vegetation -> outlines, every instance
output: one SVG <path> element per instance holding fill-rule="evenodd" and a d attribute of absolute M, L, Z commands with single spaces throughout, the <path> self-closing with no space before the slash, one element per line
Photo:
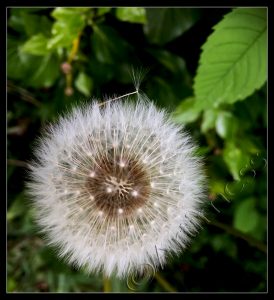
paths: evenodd
<path fill-rule="evenodd" d="M 8 228 L 7 287 L 8 292 L 100 292 L 105 291 L 128 292 L 265 292 L 267 285 L 267 184 L 266 150 L 267 112 L 266 68 L 267 64 L 266 45 L 267 28 L 266 9 L 262 8 L 211 9 L 207 8 L 78 8 L 9 8 L 8 13 L 8 47 L 7 52 L 8 92 L 7 128 L 8 138 L 8 167 L 7 171 L 8 183 L 7 224 Z M 87 276 L 83 270 L 76 270 L 58 259 L 53 248 L 46 246 L 42 236 L 38 232 L 24 187 L 27 170 L 27 161 L 31 159 L 32 147 L 41 129 L 73 105 L 96 99 L 106 100 L 106 96 L 121 95 L 134 91 L 133 81 L 130 75 L 131 68 L 138 71 L 140 67 L 148 70 L 140 88 L 160 107 L 164 107 L 172 113 L 175 121 L 186 126 L 200 147 L 199 154 L 204 156 L 209 185 L 208 198 L 208 221 L 203 223 L 203 229 L 194 239 L 188 250 L 177 257 L 170 258 L 170 263 L 151 278 L 129 278 L 123 281 L 113 278 L 105 281 L 101 275 Z"/>

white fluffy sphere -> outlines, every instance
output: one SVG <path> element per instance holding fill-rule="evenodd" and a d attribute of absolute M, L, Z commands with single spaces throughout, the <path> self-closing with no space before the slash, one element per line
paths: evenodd
<path fill-rule="evenodd" d="M 195 148 L 189 135 L 179 126 L 174 124 L 166 112 L 157 108 L 151 102 L 140 99 L 136 104 L 115 101 L 102 106 L 96 103 L 76 108 L 69 114 L 63 117 L 43 135 L 35 151 L 36 161 L 31 164 L 30 181 L 27 187 L 32 197 L 38 223 L 47 236 L 49 243 L 58 246 L 60 255 L 76 266 L 85 267 L 90 272 L 102 271 L 108 276 L 113 274 L 122 278 L 132 271 L 142 273 L 148 264 L 156 268 L 165 263 L 167 254 L 171 252 L 177 253 L 187 246 L 190 236 L 196 231 L 203 213 L 202 205 L 205 199 L 204 186 L 204 177 L 200 159 L 194 155 Z"/>

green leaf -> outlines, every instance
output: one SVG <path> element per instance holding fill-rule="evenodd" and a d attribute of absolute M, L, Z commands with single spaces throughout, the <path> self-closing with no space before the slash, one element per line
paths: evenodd
<path fill-rule="evenodd" d="M 20 193 L 13 202 L 11 206 L 9 208 L 7 214 L 7 220 L 10 221 L 11 221 L 17 217 L 21 216 L 24 212 L 26 208 L 25 204 L 24 199 L 23 193 Z"/>
<path fill-rule="evenodd" d="M 75 85 L 77 89 L 87 97 L 91 95 L 91 92 L 93 85 L 92 79 L 89 76 L 82 72 L 80 72 L 75 81 Z"/>
<path fill-rule="evenodd" d="M 52 16 L 57 20 L 54 24 L 52 28 L 52 33 L 53 37 L 49 40 L 48 45 L 49 49 L 60 47 L 66 47 L 71 46 L 74 39 L 76 39 L 79 34 L 85 26 L 86 22 L 86 16 L 87 18 L 86 12 L 91 8 L 57 8 L 52 12 Z"/>
<path fill-rule="evenodd" d="M 239 204 L 235 212 L 233 223 L 234 227 L 239 230 L 245 233 L 251 232 L 256 228 L 257 224 L 259 221 L 259 215 L 255 207 L 255 199 L 253 198 L 247 198 L 249 199 L 242 200 Z"/>
<path fill-rule="evenodd" d="M 57 55 L 46 55 L 48 56 L 41 57 L 41 59 L 38 65 L 35 69 L 33 65 L 33 73 L 30 77 L 26 82 L 27 85 L 37 88 L 46 87 L 51 87 L 55 82 L 60 74 L 59 67 L 59 62 L 56 56 Z"/>
<path fill-rule="evenodd" d="M 204 111 L 203 118 L 201 126 L 201 129 L 202 133 L 205 133 L 210 129 L 216 128 L 215 127 L 216 120 L 218 116 L 218 111 L 213 109 L 209 109 Z"/>
<path fill-rule="evenodd" d="M 138 23 L 145 24 L 146 22 L 146 13 L 144 8 L 138 7 L 119 7 L 121 8 L 116 8 L 116 16 L 119 20 L 134 23 Z"/>
<path fill-rule="evenodd" d="M 117 62 L 121 62 L 125 61 L 128 57 L 128 53 L 130 48 L 128 43 L 112 28 L 105 25 L 98 25 L 93 26 L 94 32 L 92 36 L 92 47 L 96 57 L 99 62 L 106 63 L 113 63 L 117 64 Z"/>
<path fill-rule="evenodd" d="M 21 49 L 24 52 L 35 55 L 42 56 L 47 55 L 49 52 L 48 48 L 47 50 L 47 45 L 48 41 L 46 37 L 42 34 L 38 34 L 33 36 L 27 41 L 24 43 Z"/>
<path fill-rule="evenodd" d="M 22 14 L 23 26 L 24 24 L 25 31 L 29 37 L 30 37 L 36 34 L 42 33 L 48 36 L 50 35 L 50 31 L 52 26 L 52 22 L 46 16 L 42 16 L 29 14 L 24 13 L 26 14 Z"/>
<path fill-rule="evenodd" d="M 111 11 L 112 8 L 110 7 L 99 7 L 97 10 L 97 16 L 100 16 L 105 14 Z"/>
<path fill-rule="evenodd" d="M 250 156 L 248 153 L 244 152 L 232 142 L 230 141 L 228 142 L 227 142 L 223 152 L 223 157 L 225 162 L 228 167 L 230 172 L 234 179 L 235 180 L 240 180 L 241 173 L 241 170 L 246 169 L 249 167 L 250 163 Z"/>
<path fill-rule="evenodd" d="M 221 111 L 220 113 L 219 111 L 216 121 L 216 131 L 220 137 L 221 137 L 224 139 L 232 139 L 235 135 L 237 131 L 238 127 L 238 122 L 237 118 L 234 117 L 232 113 L 225 111 Z"/>
<path fill-rule="evenodd" d="M 86 7 L 77 7 L 69 8 L 63 7 L 59 7 L 54 9 L 51 15 L 56 19 L 65 21 L 69 18 L 75 18 L 77 15 L 78 17 L 82 16 L 92 8 Z"/>
<path fill-rule="evenodd" d="M 170 52 L 165 50 L 152 48 L 153 49 L 147 49 L 147 53 L 148 52 L 164 66 L 171 72 L 175 74 L 180 73 L 188 74 L 187 73 L 186 66 L 185 62 L 182 57 L 176 55 Z"/>
<path fill-rule="evenodd" d="M 237 8 L 225 16 L 223 20 L 216 25 L 213 32 L 202 47 L 203 51 L 200 58 L 198 70 L 194 81 L 194 87 L 195 95 L 202 109 L 216 107 L 221 103 L 233 103 L 236 101 L 244 99 L 258 89 L 265 83 L 267 74 L 266 68 L 267 62 L 266 56 L 267 52 L 266 36 L 267 28 L 265 8 Z"/>
<path fill-rule="evenodd" d="M 25 77 L 28 69 L 29 69 L 29 55 L 24 53 L 20 50 L 18 41 L 14 40 L 15 39 L 8 38 L 7 49 L 7 70 L 8 78 L 11 79 L 20 79 Z"/>
<path fill-rule="evenodd" d="M 192 27 L 199 18 L 199 13 L 200 13 L 198 9 L 184 8 L 146 8 L 147 23 L 144 28 L 144 32 L 147 37 L 149 42 L 155 44 L 162 45 L 176 38 Z"/>
<path fill-rule="evenodd" d="M 174 113 L 173 118 L 176 122 L 181 123 L 189 123 L 193 122 L 198 119 L 199 116 L 201 112 L 201 110 L 197 109 L 196 108 L 194 104 L 195 103 L 195 99 L 192 97 L 190 97 L 186 99 L 182 101 L 182 102 L 176 109 Z"/>
<path fill-rule="evenodd" d="M 38 9 L 32 8 L 33 9 L 21 8 L 14 8 L 10 10 L 10 16 L 8 22 L 9 27 L 20 33 L 26 33 L 29 37 L 36 34 L 41 33 L 43 33 L 49 36 L 52 23 L 47 16 L 44 16 L 32 14 L 42 9 Z"/>

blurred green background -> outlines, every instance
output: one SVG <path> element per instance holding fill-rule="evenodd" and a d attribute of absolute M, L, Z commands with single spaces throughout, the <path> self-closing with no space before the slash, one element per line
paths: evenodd
<path fill-rule="evenodd" d="M 267 126 L 266 58 L 263 34 L 256 38 L 252 35 L 266 27 L 265 10 L 239 11 L 233 16 L 230 8 L 77 8 L 8 8 L 7 76 L 8 108 L 7 114 L 8 152 L 7 168 L 8 184 L 7 223 L 8 234 L 7 257 L 7 292 L 100 292 L 104 291 L 127 292 L 264 292 L 267 287 L 267 200 L 266 134 Z M 34 142 L 41 129 L 73 105 L 89 101 L 95 98 L 103 100 L 114 95 L 121 95 L 134 91 L 133 81 L 129 71 L 133 68 L 136 72 L 141 69 L 147 71 L 140 88 L 160 107 L 166 108 L 178 123 L 184 124 L 200 147 L 198 154 L 205 156 L 205 167 L 209 182 L 207 213 L 208 222 L 204 221 L 203 228 L 186 251 L 177 257 L 170 257 L 166 266 L 150 279 L 140 279 L 118 280 L 113 277 L 109 281 L 103 280 L 102 275 L 86 275 L 84 270 L 76 270 L 58 259 L 55 249 L 47 246 L 34 223 L 24 184 L 27 172 L 27 161 L 31 159 Z M 209 73 L 215 71 L 215 65 L 220 67 L 216 76 L 226 68 L 229 63 L 229 75 L 218 85 L 211 82 Z M 238 54 L 241 45 L 231 45 L 231 38 L 247 39 L 248 51 Z M 238 33 L 222 34 L 223 16 L 229 14 L 227 29 Z M 207 38 L 213 34 L 213 27 L 219 23 L 211 42 Z M 221 51 L 211 46 L 216 44 L 224 46 Z M 248 22 L 252 15 L 258 22 Z M 245 31 L 245 20 L 251 28 Z M 235 52 L 239 57 L 233 62 Z M 228 57 L 230 61 L 221 60 Z M 232 71 L 234 82 L 230 77 Z"/>

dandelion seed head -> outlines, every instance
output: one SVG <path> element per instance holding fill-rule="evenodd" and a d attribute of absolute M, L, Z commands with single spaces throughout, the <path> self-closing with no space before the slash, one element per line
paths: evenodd
<path fill-rule="evenodd" d="M 89 272 L 97 272 L 102 271 L 109 276 L 114 273 L 119 277 L 124 277 L 130 272 L 138 272 L 146 264 L 152 264 L 157 268 L 165 262 L 165 256 L 160 253 L 161 263 L 155 248 L 178 252 L 185 248 L 200 222 L 200 217 L 203 213 L 203 203 L 205 199 L 205 178 L 203 174 L 201 160 L 194 155 L 195 148 L 189 135 L 179 126 L 174 124 L 166 112 L 158 109 L 149 101 L 139 96 L 139 102 L 135 104 L 117 101 L 101 107 L 96 103 L 75 108 L 70 114 L 62 117 L 56 125 L 52 125 L 42 138 L 35 151 L 36 161 L 32 162 L 28 191 L 32 197 L 38 223 L 47 235 L 49 243 L 59 247 L 61 257 L 65 257 L 68 262 L 79 267 L 86 267 Z"/>

